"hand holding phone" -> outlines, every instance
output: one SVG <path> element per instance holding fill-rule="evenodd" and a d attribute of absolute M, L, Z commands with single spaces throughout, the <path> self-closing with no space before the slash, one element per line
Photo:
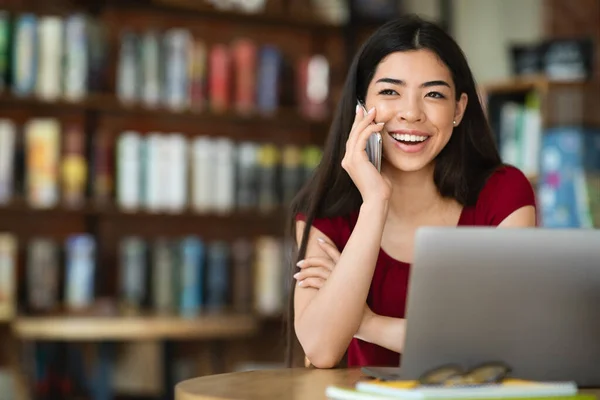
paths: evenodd
<path fill-rule="evenodd" d="M 370 161 L 376 168 L 380 173 L 381 171 L 382 145 L 382 138 L 380 132 L 376 132 L 370 136 L 367 142 L 366 150 L 368 157 Z M 365 116 L 367 113 L 366 108 L 362 102 L 358 99 L 358 103 L 362 109 Z"/>

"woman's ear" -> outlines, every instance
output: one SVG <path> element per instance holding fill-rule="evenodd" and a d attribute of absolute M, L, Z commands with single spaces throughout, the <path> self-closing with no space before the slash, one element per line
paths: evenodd
<path fill-rule="evenodd" d="M 454 124 L 455 127 L 459 125 L 465 112 L 468 101 L 468 96 L 466 93 L 462 93 L 459 100 L 456 103 L 454 118 L 455 123 Z"/>

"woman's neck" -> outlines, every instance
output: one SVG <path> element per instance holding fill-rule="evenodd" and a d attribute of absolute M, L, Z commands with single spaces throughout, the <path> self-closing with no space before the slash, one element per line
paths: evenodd
<path fill-rule="evenodd" d="M 393 189 L 391 198 L 389 204 L 388 216 L 393 219 L 412 220 L 429 213 L 445 203 L 444 199 L 440 196 L 433 179 L 434 167 L 432 163 L 431 165 L 418 171 L 412 172 L 406 172 L 400 171 L 394 168 L 383 168 L 382 172 L 391 180 Z"/>

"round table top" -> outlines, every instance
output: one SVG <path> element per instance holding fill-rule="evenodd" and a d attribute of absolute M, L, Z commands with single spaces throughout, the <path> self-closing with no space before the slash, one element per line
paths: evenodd
<path fill-rule="evenodd" d="M 175 400 L 220 400 L 259 399 L 263 400 L 292 398 L 296 400 L 311 400 L 326 399 L 325 392 L 327 386 L 334 385 L 354 386 L 356 382 L 365 377 L 359 369 L 327 369 L 305 368 L 294 368 L 290 369 L 265 370 L 231 373 L 208 376 L 187 380 L 175 385 Z"/>

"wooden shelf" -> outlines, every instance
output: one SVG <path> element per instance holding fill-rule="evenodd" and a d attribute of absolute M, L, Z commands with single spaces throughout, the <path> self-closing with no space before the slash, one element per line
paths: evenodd
<path fill-rule="evenodd" d="M 219 113 L 214 113 L 207 111 L 195 111 L 187 110 L 177 111 L 162 107 L 151 108 L 138 104 L 124 104 L 113 96 L 106 94 L 92 94 L 79 101 L 69 101 L 62 99 L 49 101 L 33 97 L 21 97 L 8 93 L 1 93 L 0 102 L 5 108 L 24 107 L 34 110 L 39 109 L 52 109 L 64 111 L 73 111 L 77 112 L 94 111 L 108 114 L 125 115 L 137 117 L 191 119 L 199 122 L 210 123 L 229 123 L 249 125 L 272 124 L 280 126 L 304 127 L 323 131 L 329 127 L 329 120 L 314 120 L 304 117 L 294 107 L 281 107 L 271 115 L 263 115 L 257 112 L 245 115 L 230 111 Z"/>
<path fill-rule="evenodd" d="M 554 81 L 542 76 L 534 76 L 530 77 L 526 77 L 510 79 L 503 81 L 491 82 L 480 86 L 484 94 L 524 93 L 529 91 L 536 90 L 545 95 L 549 90 L 557 88 L 584 88 L 592 83 L 588 81 Z"/>
<path fill-rule="evenodd" d="M 342 30 L 342 25 L 335 25 L 325 21 L 320 20 L 314 16 L 304 15 L 298 15 L 281 11 L 267 10 L 257 13 L 245 13 L 237 11 L 225 11 L 219 10 L 202 2 L 194 0 L 152 0 L 151 7 L 159 11 L 193 13 L 200 17 L 211 18 L 216 18 L 248 24 L 267 25 L 277 26 L 282 28 L 301 29 L 314 29 L 332 31 Z"/>
<path fill-rule="evenodd" d="M 181 340 L 218 339 L 251 336 L 258 331 L 258 318 L 249 314 L 215 314 L 186 319 L 179 317 L 82 317 L 77 316 L 51 317 L 18 317 L 11 323 L 14 334 L 21 339 L 30 340 L 88 341 L 127 341 L 176 339 Z"/>
<path fill-rule="evenodd" d="M 486 84 L 480 86 L 485 94 L 498 94 L 503 93 L 526 92 L 537 89 L 543 91 L 547 90 L 549 81 L 543 77 L 530 77 L 526 78 L 517 78 L 504 81 L 493 82 Z"/>
<path fill-rule="evenodd" d="M 86 216 L 102 218 L 142 218 L 175 219 L 179 218 L 186 219 L 204 219 L 217 223 L 221 221 L 234 219 L 235 220 L 243 219 L 244 220 L 255 219 L 258 221 L 277 219 L 284 217 L 286 211 L 284 207 L 278 207 L 270 211 L 261 211 L 257 209 L 243 210 L 234 210 L 230 212 L 216 213 L 218 212 L 200 213 L 187 209 L 181 212 L 164 212 L 166 211 L 152 212 L 142 209 L 135 211 L 126 211 L 114 206 L 101 207 L 87 204 L 77 208 L 71 208 L 61 205 L 48 208 L 35 208 L 30 206 L 24 201 L 19 199 L 5 205 L 0 205 L 0 214 L 5 213 L 16 213 L 64 215 L 82 216 Z"/>

